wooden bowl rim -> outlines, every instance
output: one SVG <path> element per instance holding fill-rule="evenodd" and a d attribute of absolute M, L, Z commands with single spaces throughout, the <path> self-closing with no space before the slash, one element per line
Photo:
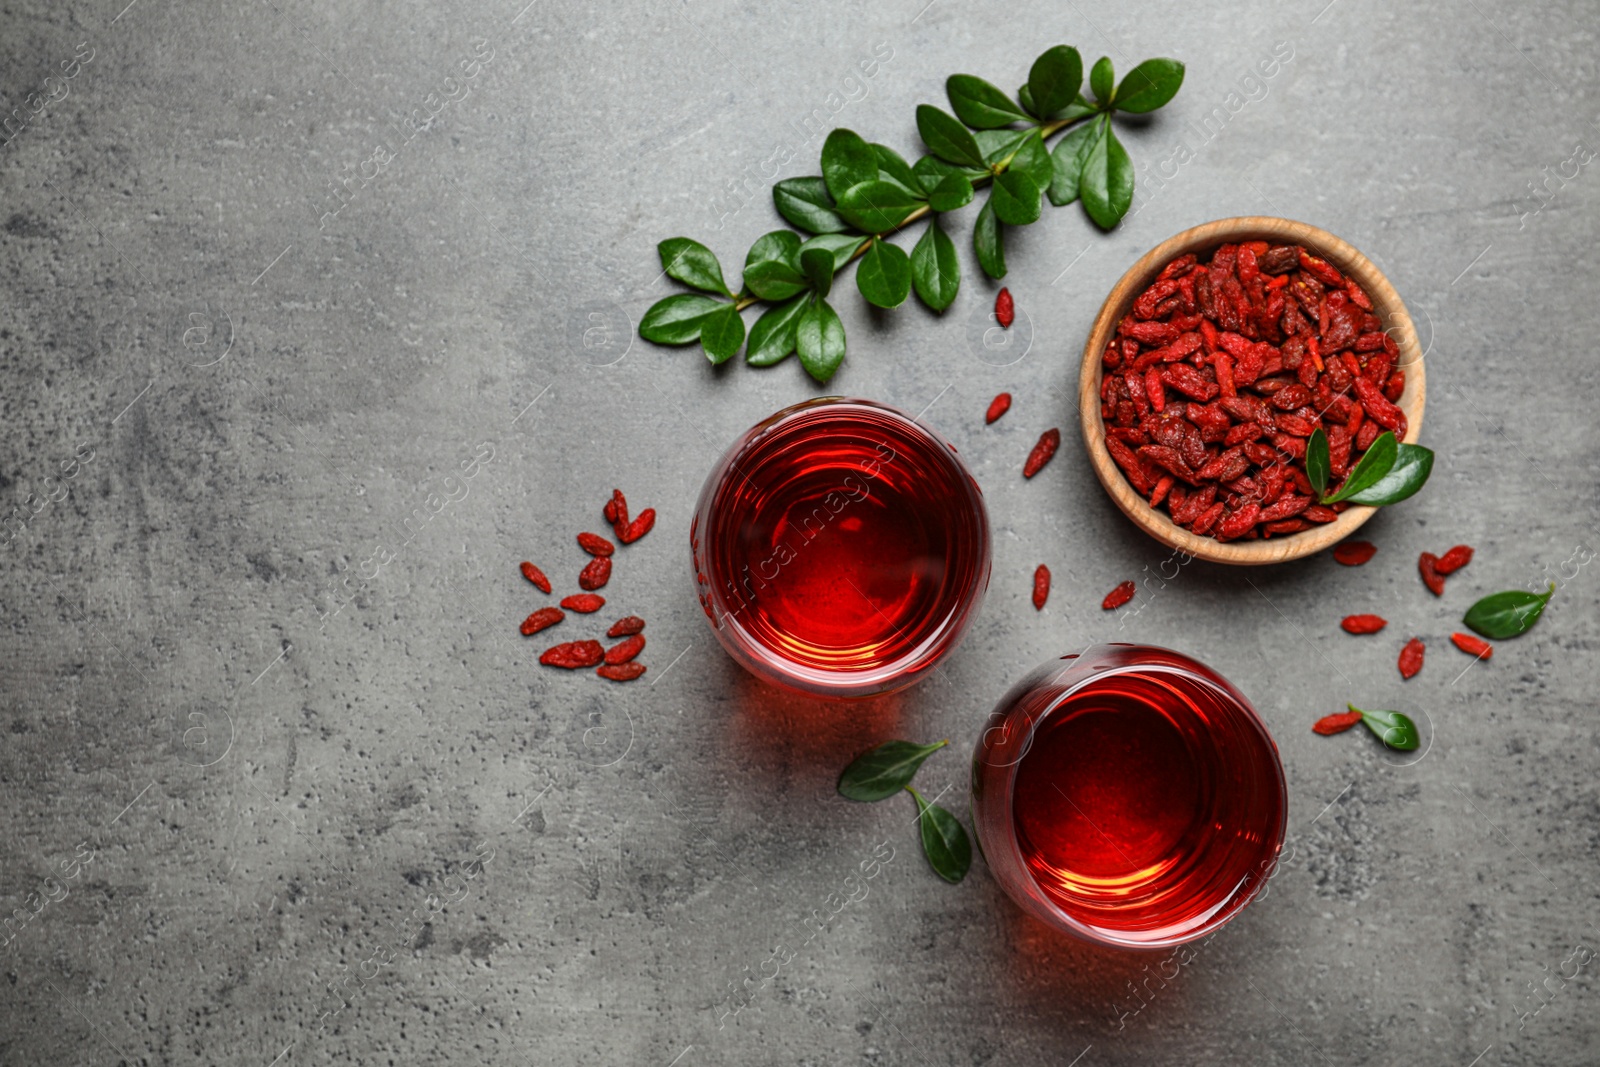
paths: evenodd
<path fill-rule="evenodd" d="M 1114 502 L 1138 527 L 1164 545 L 1195 558 L 1232 565 L 1262 565 L 1299 559 L 1339 543 L 1366 522 L 1377 508 L 1352 506 L 1334 522 L 1269 540 L 1223 543 L 1179 527 L 1136 492 L 1106 450 L 1099 395 L 1103 372 L 1102 355 L 1118 324 L 1137 297 L 1169 261 L 1183 254 L 1213 249 L 1223 244 L 1257 240 L 1303 245 L 1358 282 L 1374 303 L 1374 311 L 1396 337 L 1399 354 L 1395 368 L 1405 373 L 1405 387 L 1398 404 L 1408 419 L 1404 443 L 1415 443 L 1420 436 L 1425 400 L 1424 358 L 1411 319 L 1400 296 L 1382 272 L 1355 247 L 1327 231 L 1307 223 L 1269 216 L 1248 216 L 1217 220 L 1186 229 L 1152 248 L 1128 269 L 1106 297 L 1089 333 L 1080 374 L 1080 420 L 1083 439 L 1097 477 Z"/>

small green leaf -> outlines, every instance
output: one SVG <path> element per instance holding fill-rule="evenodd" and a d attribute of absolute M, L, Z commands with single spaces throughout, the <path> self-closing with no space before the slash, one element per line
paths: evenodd
<path fill-rule="evenodd" d="M 919 134 L 932 153 L 947 162 L 962 166 L 983 168 L 984 159 L 970 131 L 950 114 L 930 105 L 918 105 L 916 118 Z"/>
<path fill-rule="evenodd" d="M 893 796 L 909 785 L 918 769 L 931 754 L 948 745 L 948 739 L 927 746 L 901 740 L 893 740 L 879 745 L 861 754 L 844 769 L 838 780 L 838 793 L 849 799 L 866 802 L 876 802 Z"/>
<path fill-rule="evenodd" d="M 718 258 L 705 246 L 687 237 L 676 237 L 659 242 L 658 251 L 663 268 L 669 276 L 694 288 L 733 297 L 724 281 Z"/>
<path fill-rule="evenodd" d="M 814 176 L 784 179 L 773 186 L 774 204 L 779 213 L 794 226 L 809 233 L 817 234 L 847 231 L 850 227 L 833 209 L 835 205 L 823 178 Z"/>
<path fill-rule="evenodd" d="M 1184 64 L 1173 59 L 1157 58 L 1142 62 L 1125 76 L 1115 92 L 1115 105 L 1117 110 L 1136 114 L 1147 113 L 1163 106 L 1173 98 L 1181 86 L 1185 72 Z"/>
<path fill-rule="evenodd" d="M 1308 440 L 1306 449 L 1305 462 L 1307 477 L 1311 485 L 1315 499 L 1320 500 L 1325 496 L 1330 470 L 1330 454 L 1327 436 L 1323 429 L 1319 427 L 1312 434 Z"/>
<path fill-rule="evenodd" d="M 1134 182 L 1134 169 L 1126 151 L 1111 129 L 1108 116 L 1101 120 L 1105 132 L 1089 151 L 1080 180 L 1080 191 L 1086 211 L 1097 225 L 1106 230 L 1116 227 L 1131 205 Z"/>
<path fill-rule="evenodd" d="M 1513 638 L 1524 633 L 1538 621 L 1556 589 L 1553 580 L 1545 594 L 1536 594 L 1521 590 L 1511 590 L 1490 595 L 1479 600 L 1464 614 L 1463 623 L 1482 636 L 1493 639 Z"/>
<path fill-rule="evenodd" d="M 736 353 L 745 340 L 746 331 L 742 318 L 734 304 L 724 304 L 721 311 L 709 315 L 703 320 L 700 339 L 705 353 L 713 364 L 721 364 Z"/>
<path fill-rule="evenodd" d="M 826 383 L 834 374 L 845 355 L 845 335 L 842 323 L 835 312 L 825 300 L 818 298 L 802 313 L 797 326 L 796 345 L 801 362 L 808 374 L 820 383 Z"/>
<path fill-rule="evenodd" d="M 846 192 L 839 202 L 838 211 L 853 225 L 870 233 L 883 233 L 894 229 L 923 204 L 923 199 L 892 181 L 874 180 L 856 185 Z"/>
<path fill-rule="evenodd" d="M 871 145 L 853 131 L 846 129 L 835 129 L 826 137 L 821 154 L 821 165 L 828 190 L 835 200 L 841 199 L 846 190 L 859 183 L 877 180 L 879 169 L 878 158 Z"/>
<path fill-rule="evenodd" d="M 640 324 L 640 334 L 645 340 L 660 344 L 680 345 L 699 339 L 705 318 L 731 306 L 725 302 L 694 294 L 675 294 L 655 303 L 646 313 Z"/>
<path fill-rule="evenodd" d="M 799 247 L 800 252 L 815 248 L 825 249 L 833 255 L 835 273 L 847 265 L 857 250 L 865 242 L 861 236 L 853 234 L 823 234 L 810 238 Z"/>
<path fill-rule="evenodd" d="M 763 314 L 750 329 L 746 354 L 747 363 L 757 366 L 768 366 L 781 361 L 793 352 L 796 344 L 796 329 L 801 316 L 808 305 L 810 294 L 802 293 L 785 302 L 772 307 Z"/>
<path fill-rule="evenodd" d="M 1071 203 L 1079 197 L 1081 175 L 1089 154 L 1100 134 L 1099 123 L 1086 123 L 1073 130 L 1059 141 L 1052 152 L 1053 168 L 1049 194 L 1052 204 L 1059 207 Z"/>
<path fill-rule="evenodd" d="M 1008 170 L 996 176 L 988 202 L 1001 222 L 1012 225 L 1028 225 L 1040 217 L 1041 207 L 1040 202 L 1041 190 L 1027 174 L 1017 170 Z"/>
<path fill-rule="evenodd" d="M 1003 234 L 999 222 L 995 216 L 992 198 L 986 201 L 976 220 L 973 233 L 974 248 L 981 267 L 988 276 L 995 279 L 1003 278 L 1007 270 L 1004 257 Z"/>
<path fill-rule="evenodd" d="M 1042 118 L 1047 118 L 1070 105 L 1077 99 L 1081 90 L 1083 73 L 1081 56 L 1075 48 L 1057 45 L 1042 53 L 1031 66 L 1027 85 L 1033 113 Z"/>
<path fill-rule="evenodd" d="M 967 125 L 977 129 L 991 129 L 1026 120 L 1026 114 L 997 87 L 987 81 L 970 75 L 958 74 L 946 79 L 947 94 L 955 114 Z"/>
<path fill-rule="evenodd" d="M 960 283 L 960 262 L 954 244 L 934 217 L 911 253 L 911 261 L 913 281 L 919 298 L 932 310 L 941 312 L 949 307 L 956 297 Z"/>
<path fill-rule="evenodd" d="M 809 281 L 812 288 L 819 297 L 826 297 L 830 291 L 835 271 L 834 264 L 834 255 L 826 249 L 812 248 L 798 254 L 802 272 Z"/>
<path fill-rule="evenodd" d="M 937 805 L 927 803 L 916 790 L 907 786 L 918 807 L 921 839 L 924 853 L 935 873 L 948 882 L 959 883 L 967 874 L 971 864 L 971 844 L 964 827 L 949 811 Z"/>
<path fill-rule="evenodd" d="M 1097 101 L 1103 106 L 1113 103 L 1114 75 L 1112 60 L 1102 55 L 1094 64 L 1090 73 L 1090 87 Z"/>
<path fill-rule="evenodd" d="M 1036 129 L 1027 133 L 1022 143 L 1013 155 L 1008 170 L 1027 174 L 1041 190 L 1048 189 L 1052 183 L 1053 175 L 1053 164 L 1049 152 L 1045 149 L 1040 131 Z"/>
<path fill-rule="evenodd" d="M 765 300 L 785 300 L 807 288 L 807 282 L 799 267 L 800 238 L 791 231 L 781 230 L 762 235 L 750 248 L 744 268 L 744 285 L 754 294 Z"/>
<path fill-rule="evenodd" d="M 913 171 L 923 191 L 931 194 L 945 178 L 952 174 L 960 174 L 972 181 L 987 177 L 989 172 L 984 169 L 957 166 L 931 155 L 925 155 L 919 159 Z"/>
<path fill-rule="evenodd" d="M 910 291 L 912 280 L 911 268 L 908 256 L 901 248 L 875 237 L 861 259 L 856 276 L 859 291 L 868 302 L 881 308 L 893 308 L 904 302 Z"/>
<path fill-rule="evenodd" d="M 1404 714 L 1394 711 L 1363 711 L 1347 703 L 1348 709 L 1361 713 L 1363 724 L 1387 746 L 1393 749 L 1405 751 L 1415 750 L 1420 745 L 1420 737 L 1414 722 Z"/>
<path fill-rule="evenodd" d="M 1019 148 L 1032 131 L 1024 130 L 1000 129 L 998 130 L 978 130 L 973 136 L 990 169 L 1009 159 Z"/>
<path fill-rule="evenodd" d="M 1340 488 L 1322 499 L 1322 503 L 1327 504 L 1338 502 L 1349 498 L 1372 486 L 1385 476 L 1395 464 L 1398 452 L 1396 440 L 1392 431 L 1385 431 L 1376 438 L 1353 469 L 1349 472 Z"/>
<path fill-rule="evenodd" d="M 879 175 L 902 185 L 915 194 L 922 194 L 923 190 L 909 164 L 897 152 L 885 145 L 873 143 L 872 148 L 878 163 Z"/>
<path fill-rule="evenodd" d="M 1399 443 L 1395 460 L 1388 473 L 1366 489 L 1346 497 L 1353 503 L 1374 506 L 1394 504 L 1414 495 L 1426 482 L 1431 473 L 1434 457 L 1433 451 L 1422 446 Z"/>
<path fill-rule="evenodd" d="M 974 196 L 974 188 L 971 182 L 963 173 L 950 173 L 929 193 L 929 204 L 934 212 L 947 212 L 956 210 L 971 202 Z"/>

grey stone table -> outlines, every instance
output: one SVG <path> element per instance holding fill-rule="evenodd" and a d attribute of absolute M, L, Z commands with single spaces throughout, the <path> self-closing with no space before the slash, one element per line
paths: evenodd
<path fill-rule="evenodd" d="M 11 114 L 0 159 L 0 358 L 4 750 L 0 750 L 1 1062 L 8 1064 L 1152 1064 L 1571 1064 L 1596 1062 L 1597 667 L 1595 276 L 1596 13 L 1590 4 L 1320 0 L 1282 4 L 792 3 L 228 4 L 18 1 L 0 12 L 0 89 Z M 852 292 L 839 299 L 852 349 L 832 388 L 920 411 L 967 456 L 991 503 L 995 578 L 977 625 L 938 678 L 901 696 L 843 708 L 775 694 L 741 673 L 714 643 L 695 602 L 685 540 L 693 495 L 724 444 L 766 413 L 819 392 L 793 361 L 765 372 L 639 341 L 640 315 L 667 291 L 653 246 L 679 232 L 706 240 L 734 270 L 752 238 L 776 226 L 769 182 L 813 171 L 823 131 L 844 124 L 913 152 L 913 110 L 960 70 L 1019 85 L 1033 56 L 1055 42 L 1130 64 L 1168 54 L 1190 65 L 1175 104 L 1124 137 L 1141 171 L 1134 214 L 1101 235 L 1074 206 L 1013 237 L 1008 282 L 1021 310 L 1009 349 L 981 339 L 993 289 L 972 268 L 951 311 L 868 314 Z M 1433 484 L 1366 527 L 1382 551 L 1360 571 L 1321 558 L 1250 573 L 1195 563 L 1159 580 L 1165 554 L 1113 511 L 1076 444 L 1075 361 L 1098 301 L 1137 255 L 1186 225 L 1235 214 L 1277 214 L 1321 224 L 1369 253 L 1407 299 L 1428 353 Z M 982 868 L 950 887 L 918 855 L 909 804 L 850 805 L 832 787 L 849 756 L 887 735 L 954 740 L 922 773 L 964 815 L 965 751 L 1006 684 L 1044 657 L 1115 638 L 1178 647 L 1217 667 L 1253 698 L 1279 740 L 1292 795 L 1286 861 L 1266 896 L 1184 964 L 1085 949 L 1025 920 Z M 648 675 L 627 687 L 541 669 L 515 625 L 540 599 L 515 573 L 524 557 L 567 575 L 612 486 L 661 512 L 656 532 L 625 550 L 607 594 L 649 619 Z M 1548 578 L 1561 588 L 1540 626 L 1477 666 L 1446 642 L 1477 595 Z M 1368 736 L 1314 737 L 1309 721 L 1350 701 L 1409 711 L 1431 739 L 1421 759 L 1388 760 Z M 1464 540 L 1479 552 L 1438 601 L 1420 588 L 1414 559 Z M 862 898 L 835 912 L 842 881 L 885 841 L 894 852 Z M 1018 477 L 1029 444 L 1057 424 L 1068 444 L 1040 478 Z M 1428 641 L 1428 667 L 1402 684 L 1394 652 L 1411 633 Z M 1359 610 L 1391 618 L 1385 637 L 1345 638 L 1335 622 Z M 1038 562 L 1057 575 L 1045 612 L 1027 603 Z M 1097 601 L 1128 577 L 1141 597 L 1115 616 Z M 985 429 L 983 407 L 1003 388 L 1018 398 L 1006 419 Z"/>

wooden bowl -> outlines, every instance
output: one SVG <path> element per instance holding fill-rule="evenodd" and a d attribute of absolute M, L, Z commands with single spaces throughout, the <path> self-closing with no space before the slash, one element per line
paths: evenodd
<path fill-rule="evenodd" d="M 1124 274 L 1105 300 L 1091 330 L 1084 350 L 1080 381 L 1080 417 L 1084 441 L 1097 477 L 1116 504 L 1136 525 L 1163 544 L 1205 561 L 1240 565 L 1262 565 L 1301 558 L 1331 546 L 1354 533 L 1377 509 L 1354 505 L 1333 522 L 1268 540 L 1222 542 L 1184 530 L 1139 495 L 1107 452 L 1099 395 L 1103 371 L 1102 356 L 1118 325 L 1136 299 L 1169 261 L 1191 252 L 1204 255 L 1224 244 L 1257 240 L 1303 246 L 1358 282 L 1373 302 L 1373 310 L 1398 345 L 1396 368 L 1405 374 L 1405 388 L 1397 404 L 1407 416 L 1406 443 L 1416 443 L 1421 429 L 1425 395 L 1423 357 L 1411 320 L 1400 297 L 1382 273 L 1355 248 L 1326 231 L 1301 222 L 1271 217 L 1243 217 L 1214 221 L 1181 232 L 1149 251 Z"/>

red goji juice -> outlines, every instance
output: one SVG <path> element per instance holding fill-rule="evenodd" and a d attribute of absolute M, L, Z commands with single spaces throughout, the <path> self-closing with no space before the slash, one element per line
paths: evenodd
<path fill-rule="evenodd" d="M 989 575 L 989 532 L 980 492 L 953 449 L 904 413 L 866 401 L 829 399 L 788 408 L 750 431 L 729 452 L 708 479 L 690 536 L 702 604 L 724 646 L 753 672 L 781 684 L 817 693 L 861 695 L 897 689 L 918 679 L 957 642 L 981 599 Z"/>

